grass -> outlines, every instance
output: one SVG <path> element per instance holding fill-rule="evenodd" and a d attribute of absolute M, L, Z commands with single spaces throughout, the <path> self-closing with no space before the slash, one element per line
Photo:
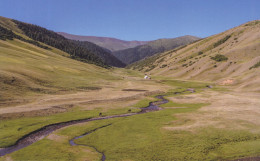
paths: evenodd
<path fill-rule="evenodd" d="M 185 131 L 169 131 L 162 128 L 164 126 L 172 120 L 175 120 L 174 114 L 186 112 L 191 112 L 197 109 L 197 104 L 196 107 L 192 107 L 184 109 L 164 110 L 157 112 L 121 119 L 105 129 L 101 129 L 94 133 L 77 140 L 77 143 L 94 146 L 105 153 L 107 156 L 107 160 L 125 160 L 129 159 L 134 160 L 210 160 L 225 159 L 243 157 L 259 151 L 259 135 L 254 134 L 244 131 L 237 131 L 218 129 L 211 127 L 197 130 L 197 132 L 193 133 Z M 229 149 L 225 154 L 219 152 L 224 148 Z M 244 149 L 238 146 L 238 144 L 249 147 L 249 149 Z M 240 151 L 243 153 L 235 153 Z"/>
<path fill-rule="evenodd" d="M 121 86 L 116 84 L 122 80 L 122 75 L 125 75 L 129 77 L 140 77 L 140 73 L 131 70 L 113 69 L 108 70 L 95 66 L 69 59 L 63 56 L 63 52 L 56 49 L 52 51 L 48 51 L 20 41 L 18 40 L 12 41 L 0 41 L 0 101 L 0 106 L 4 107 L 24 103 L 28 103 L 28 101 L 33 101 L 35 97 L 48 94 L 49 95 L 61 94 L 90 90 L 97 90 L 107 85 L 114 86 L 120 90 Z M 145 107 L 149 100 L 145 100 L 140 102 L 132 108 L 130 107 L 118 108 L 105 111 L 101 108 L 93 110 L 84 111 L 80 108 L 75 108 L 65 113 L 53 114 L 49 116 L 31 117 L 31 116 L 6 120 L 1 120 L 0 125 L 0 141 L 0 147 L 6 147 L 12 145 L 20 138 L 26 134 L 49 124 L 83 118 L 97 117 L 100 112 L 104 115 L 111 115 L 127 113 L 130 108 L 132 113 L 141 110 L 137 107 Z"/>
<path fill-rule="evenodd" d="M 112 125 L 98 130 L 75 141 L 77 143 L 95 147 L 100 151 L 104 152 L 108 161 L 111 160 L 165 160 L 216 160 L 231 159 L 249 156 L 259 153 L 260 136 L 244 131 L 239 130 L 235 131 L 233 130 L 219 129 L 212 127 L 203 128 L 199 129 L 194 133 L 186 131 L 177 131 L 165 130 L 163 126 L 169 126 L 169 122 L 177 119 L 173 114 L 195 111 L 195 107 L 183 109 L 168 109 L 156 112 L 124 118 L 119 118 L 108 120 L 102 120 L 80 125 L 69 127 L 56 133 L 56 134 L 67 138 L 67 140 L 80 135 L 95 128 L 112 123 Z M 39 142 L 12 154 L 11 157 L 18 160 L 20 159 L 31 160 L 42 158 L 47 155 L 48 158 L 59 160 L 77 160 L 81 155 L 81 153 L 74 158 L 73 151 L 77 148 L 84 148 L 81 146 L 69 147 L 68 144 L 63 144 L 45 139 Z M 41 149 L 47 149 L 52 152 L 49 153 Z M 101 157 L 97 152 L 95 156 Z M 83 147 L 87 149 L 90 147 Z"/>
<path fill-rule="evenodd" d="M 159 100 L 158 99 L 150 97 L 148 100 L 148 98 L 141 100 L 136 104 L 135 103 L 134 107 L 139 108 L 145 107 L 149 106 L 149 103 L 155 101 Z"/>
<path fill-rule="evenodd" d="M 26 134 L 33 131 L 38 129 L 46 125 L 61 122 L 78 119 L 85 118 L 97 117 L 100 111 L 94 111 L 96 110 L 88 111 L 84 111 L 76 110 L 66 113 L 57 114 L 50 116 L 36 117 L 32 117 L 22 118 L 10 120 L 1 120 L 0 125 L 1 132 L 0 135 L 0 139 L 2 140 L 0 143 L 0 147 L 6 147 L 12 145 L 20 138 Z"/>
<path fill-rule="evenodd" d="M 46 94 L 52 94 L 68 91 L 78 91 L 79 87 L 82 90 L 87 90 L 100 87 L 100 81 L 107 82 L 115 82 L 121 79 L 117 76 L 115 76 L 107 70 L 96 66 L 72 60 L 63 56 L 61 51 L 56 53 L 57 49 L 53 52 L 44 50 L 23 42 L 17 40 L 13 41 L 0 41 L 0 78 L 1 76 L 0 85 L 0 95 L 1 103 L 8 102 L 12 102 L 12 100 L 23 100 L 33 95 Z"/>
<path fill-rule="evenodd" d="M 245 26 L 254 26 L 260 23 L 260 21 L 258 20 L 245 24 Z"/>
<path fill-rule="evenodd" d="M 38 129 L 49 124 L 68 121 L 72 120 L 88 118 L 97 117 L 99 117 L 99 113 L 101 112 L 103 116 L 116 115 L 120 114 L 129 113 L 128 109 L 131 109 L 131 112 L 139 112 L 141 107 L 145 107 L 149 105 L 149 102 L 157 100 L 157 99 L 148 97 L 140 101 L 132 107 L 118 108 L 105 111 L 104 112 L 102 108 L 97 108 L 94 110 L 86 110 L 82 111 L 80 107 L 76 107 L 71 111 L 65 113 L 61 113 L 55 114 L 49 116 L 33 117 L 24 117 L 16 119 L 8 120 L 1 120 L 0 125 L 0 129 L 1 131 L 0 136 L 0 140 L 4 140 L 0 142 L 0 147 L 7 147 L 14 144 L 17 140 L 26 134 Z"/>
<path fill-rule="evenodd" d="M 210 83 L 200 82 L 190 81 L 174 80 L 163 80 L 162 83 L 168 85 L 172 87 L 172 89 L 168 91 L 166 95 L 169 96 L 175 95 L 176 92 L 180 92 L 180 94 L 189 94 L 192 92 L 186 90 L 189 88 L 190 88 L 194 89 L 197 93 L 202 91 L 202 89 L 205 89 L 207 85 L 211 84 Z"/>
<path fill-rule="evenodd" d="M 197 109 L 204 106 L 208 105 L 210 104 L 202 103 L 195 103 L 197 104 L 191 103 L 177 103 L 170 101 L 167 103 L 160 106 L 163 107 L 180 107 L 193 108 Z"/>
<path fill-rule="evenodd" d="M 34 143 L 33 145 L 27 147 L 22 150 L 23 154 L 19 151 L 15 152 L 11 155 L 14 160 L 40 160 L 44 161 L 57 160 L 64 160 L 73 161 L 83 160 L 87 158 L 88 160 L 99 161 L 101 156 L 94 151 L 93 149 L 81 146 L 77 146 L 71 147 L 68 143 L 68 142 L 67 138 L 64 139 L 58 142 L 55 142 L 46 138 L 42 140 L 42 141 Z"/>
<path fill-rule="evenodd" d="M 108 120 L 102 120 L 104 121 L 100 121 L 90 122 L 83 125 L 75 125 L 72 127 L 77 127 L 77 131 L 73 128 L 67 128 L 58 132 L 55 134 L 58 138 L 56 141 L 46 138 L 27 147 L 19 151 L 12 153 L 12 159 L 17 160 L 41 160 L 45 161 L 54 160 L 66 160 L 70 161 L 87 160 L 99 161 L 101 157 L 101 154 L 96 153 L 94 149 L 89 147 L 79 146 L 75 146 L 71 147 L 67 140 L 74 138 L 73 137 L 81 135 L 87 131 L 92 129 L 96 127 L 97 126 L 102 126 L 110 123 L 114 121 Z M 67 135 L 64 138 L 63 135 Z M 112 119 L 115 120 L 117 119 Z"/>
<path fill-rule="evenodd" d="M 54 140 L 46 138 L 34 144 L 9 155 L 15 160 L 37 160 L 40 158 L 48 158 L 48 160 L 81 160 L 86 157 L 91 160 L 100 160 L 101 155 L 89 146 L 95 147 L 100 151 L 105 153 L 107 160 L 160 160 L 218 160 L 233 159 L 260 154 L 259 144 L 260 146 L 260 135 L 241 130 L 236 130 L 220 129 L 212 127 L 197 128 L 192 132 L 181 130 L 168 130 L 163 127 L 172 127 L 176 126 L 172 122 L 177 120 L 179 121 L 178 125 L 187 123 L 183 120 L 180 120 L 174 115 L 179 113 L 194 112 L 201 107 L 209 104 L 201 103 L 183 103 L 183 104 L 171 102 L 161 106 L 163 107 L 185 107 L 187 108 L 169 109 L 165 109 L 160 111 L 122 118 L 117 118 L 106 120 L 102 120 L 71 126 L 60 130 L 54 133 L 60 139 Z M 49 124 L 48 120 L 59 121 L 66 119 L 85 117 L 90 117 L 97 116 L 99 112 L 98 109 L 95 111 L 76 111 L 69 113 L 59 114 L 47 117 L 41 117 L 45 124 Z M 172 80 L 165 80 L 161 82 L 170 86 L 175 90 L 193 88 L 199 91 L 207 85 L 207 83 Z M 19 134 L 15 130 L 12 132 L 11 129 L 16 129 L 21 126 L 27 129 L 28 132 L 31 127 L 27 124 L 33 122 L 37 124 L 37 118 L 33 118 L 10 120 L 12 122 L 5 122 L 8 126 L 6 135 L 11 133 L 15 135 Z M 75 146 L 71 147 L 68 143 L 68 140 L 81 135 L 96 128 L 108 124 L 112 124 L 74 141 L 77 143 L 86 145 L 86 147 L 82 146 Z M 149 102 L 157 99 L 149 97 L 138 102 L 135 107 L 142 107 L 147 106 Z M 109 110 L 103 115 L 108 115 L 126 112 L 127 108 L 121 109 Z M 9 138 L 9 145 L 11 141 Z M 34 127 L 39 125 L 33 125 Z"/>

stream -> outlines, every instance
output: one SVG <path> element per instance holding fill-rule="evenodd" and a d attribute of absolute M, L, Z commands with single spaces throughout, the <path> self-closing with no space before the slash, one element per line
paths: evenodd
<path fill-rule="evenodd" d="M 80 136 L 75 137 L 69 141 L 70 145 L 73 146 L 79 145 L 84 146 L 90 147 L 94 149 L 95 149 L 95 151 L 101 154 L 102 154 L 102 156 L 101 161 L 105 161 L 106 157 L 104 153 L 99 151 L 96 147 L 90 146 L 83 144 L 77 144 L 73 141 L 75 140 L 83 137 L 87 135 L 92 133 L 93 132 L 94 132 L 99 129 L 112 125 L 113 124 L 107 124 L 109 125 L 105 125 L 92 130 Z"/>
<path fill-rule="evenodd" d="M 16 141 L 17 142 L 13 145 L 5 148 L 0 148 L 0 156 L 3 156 L 26 147 L 44 138 L 53 132 L 64 127 L 68 126 L 85 122 L 114 118 L 122 117 L 126 117 L 149 112 L 156 111 L 160 110 L 159 105 L 167 103 L 168 101 L 169 100 L 165 99 L 163 95 L 159 95 L 155 97 L 161 100 L 157 101 L 151 102 L 150 101 L 149 106 L 143 108 L 142 107 L 140 112 L 135 113 L 131 113 L 116 115 L 108 116 L 93 118 L 88 118 L 84 119 L 74 120 L 47 125 L 43 127 L 25 135 L 23 137 Z M 74 143 L 74 140 L 84 136 L 93 132 L 101 128 L 103 128 L 110 125 L 107 125 L 100 127 L 86 133 L 80 136 L 73 138 L 70 142 L 71 145 L 78 145 Z M 91 148 L 93 148 L 98 152 L 102 154 L 102 161 L 106 160 L 105 159 L 105 155 L 94 147 Z"/>

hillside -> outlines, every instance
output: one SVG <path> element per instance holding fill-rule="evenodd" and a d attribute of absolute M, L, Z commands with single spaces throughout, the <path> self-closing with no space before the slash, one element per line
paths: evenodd
<path fill-rule="evenodd" d="M 109 50 L 113 52 L 119 50 L 128 49 L 126 48 L 131 48 L 148 43 L 148 41 L 127 41 L 114 38 L 105 37 L 87 36 L 74 35 L 62 32 L 56 32 L 59 34 L 65 37 L 66 38 L 73 40 L 86 41 L 91 42 Z"/>
<path fill-rule="evenodd" d="M 93 43 L 91 43 L 87 41 L 77 41 L 73 40 L 75 44 L 77 44 L 82 47 L 85 48 L 86 48 L 93 52 L 99 57 L 103 60 L 102 61 L 111 66 L 118 67 L 120 67 L 121 68 L 126 66 L 126 64 L 121 61 L 113 55 L 107 50 Z"/>
<path fill-rule="evenodd" d="M 8 39 L 16 38 L 39 46 L 42 43 L 54 47 L 59 49 L 69 54 L 71 58 L 76 59 L 81 61 L 98 65 L 104 67 L 114 66 L 118 67 L 122 67 L 126 66 L 120 61 L 108 52 L 102 48 L 92 43 L 88 42 L 81 43 L 81 42 L 71 40 L 67 39 L 62 36 L 57 34 L 54 32 L 38 26 L 2 17 L 0 17 L 1 31 L 2 33 L 9 34 L 10 37 Z M 45 46 L 42 44 L 41 48 Z"/>
<path fill-rule="evenodd" d="M 106 69 L 93 65 L 77 61 L 66 57 L 68 54 L 60 50 L 48 46 L 51 50 L 41 48 L 30 43 L 17 39 L 10 40 L 6 39 L 7 40 L 0 40 L 0 107 L 5 106 L 27 103 L 42 95 L 51 94 L 56 94 L 78 90 L 92 90 L 99 89 L 97 82 L 109 79 L 113 79 L 114 77 L 108 74 Z"/>
<path fill-rule="evenodd" d="M 153 55 L 157 53 L 163 52 L 168 50 L 173 49 L 180 46 L 188 44 L 199 39 L 198 37 L 190 36 L 184 36 L 180 37 L 171 39 L 161 39 L 153 41 L 150 42 L 144 45 L 139 46 L 132 48 L 127 49 L 113 52 L 113 55 L 120 59 L 123 62 L 127 64 L 131 64 L 132 63 L 140 60 L 146 57 L 152 56 Z"/>
<path fill-rule="evenodd" d="M 260 21 L 252 21 L 219 34 L 215 35 L 209 37 L 178 49 L 172 50 L 159 54 L 136 63 L 129 66 L 129 68 L 145 72 L 151 73 L 152 75 L 169 76 L 173 78 L 184 79 L 207 81 L 214 81 L 224 85 L 232 84 L 236 85 L 237 84 L 239 88 L 256 91 L 260 91 L 260 72 L 259 68 L 260 60 Z"/>

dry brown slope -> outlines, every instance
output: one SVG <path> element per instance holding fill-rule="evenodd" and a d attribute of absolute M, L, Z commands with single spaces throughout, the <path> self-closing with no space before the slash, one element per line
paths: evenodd
<path fill-rule="evenodd" d="M 249 68 L 251 67 L 260 61 L 260 21 L 252 21 L 219 34 L 215 35 L 209 37 L 181 48 L 178 50 L 172 50 L 156 56 L 154 58 L 139 62 L 130 66 L 133 69 L 151 73 L 152 75 L 169 76 L 173 78 L 209 81 L 214 81 L 221 84 L 231 84 L 236 85 L 237 89 L 241 89 L 253 91 L 260 91 L 260 72 L 259 68 Z M 210 58 L 218 54 L 221 54 L 228 58 L 228 60 L 218 62 Z"/>

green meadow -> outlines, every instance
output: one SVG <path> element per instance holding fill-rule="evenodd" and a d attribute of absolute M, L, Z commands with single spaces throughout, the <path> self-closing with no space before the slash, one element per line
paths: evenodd
<path fill-rule="evenodd" d="M 58 140 L 53 140 L 46 138 L 30 146 L 13 153 L 9 156 L 16 160 L 36 160 L 39 158 L 47 158 L 51 160 L 80 160 L 85 157 L 90 159 L 97 160 L 101 159 L 101 154 L 97 153 L 92 147 L 95 147 L 106 155 L 106 160 L 193 160 L 222 160 L 239 158 L 259 154 L 260 146 L 260 135 L 241 130 L 236 130 L 220 129 L 212 127 L 200 128 L 193 132 L 182 130 L 175 130 L 173 131 L 165 129 L 166 126 L 173 126 L 168 123 L 177 120 L 176 114 L 187 112 L 196 112 L 197 106 L 178 109 L 167 109 L 155 112 L 123 118 L 119 118 L 107 120 L 102 120 L 73 126 L 54 132 L 57 136 Z M 111 125 L 98 130 L 75 141 L 79 146 L 70 146 L 68 140 L 81 135 L 88 131 L 111 123 Z M 88 150 L 85 154 L 83 149 Z"/>
<path fill-rule="evenodd" d="M 181 125 L 185 125 L 187 120 L 178 119 L 178 114 L 191 113 L 198 113 L 200 109 L 211 104 L 205 103 L 178 103 L 170 101 L 160 106 L 164 109 L 159 111 L 122 118 L 118 118 L 96 121 L 70 126 L 57 131 L 46 138 L 31 145 L 25 148 L 8 155 L 0 159 L 4 160 L 9 156 L 14 160 L 74 160 L 100 160 L 101 156 L 93 147 L 105 154 L 107 160 L 141 160 L 145 161 L 150 160 L 226 160 L 259 155 L 260 149 L 260 135 L 256 133 L 252 133 L 245 130 L 239 130 L 223 129 L 212 126 L 195 128 L 193 131 L 185 130 L 169 130 L 169 128 Z M 0 135 L 5 141 L 0 143 L 2 147 L 11 145 L 22 136 L 27 133 L 48 124 L 52 123 L 84 118 L 98 117 L 99 110 L 81 111 L 76 108 L 74 110 L 66 113 L 34 118 L 30 117 L 11 120 L 6 120 L 1 123 L 1 128 L 7 130 Z M 180 91 L 180 89 L 193 88 L 200 92 L 205 88 L 205 84 L 201 83 L 181 81 L 161 81 L 170 85 L 172 89 L 167 93 L 167 97 L 174 97 L 174 92 Z M 112 124 L 74 141 L 79 145 L 70 147 L 69 140 L 94 129 L 108 124 Z M 138 111 L 139 107 L 145 107 L 152 101 L 157 99 L 149 97 L 136 103 L 132 108 Z M 127 113 L 130 106 L 122 109 L 108 110 L 103 116 Z M 181 95 L 192 95 L 192 93 L 184 93 Z M 180 108 L 168 108 L 170 107 L 182 107 Z"/>

